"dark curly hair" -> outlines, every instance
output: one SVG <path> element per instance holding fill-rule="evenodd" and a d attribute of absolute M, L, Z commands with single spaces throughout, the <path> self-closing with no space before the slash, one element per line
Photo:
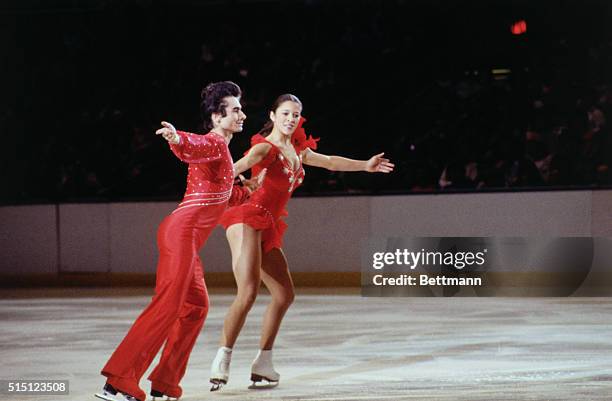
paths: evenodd
<path fill-rule="evenodd" d="M 232 96 L 240 98 L 242 94 L 240 87 L 233 82 L 229 81 L 209 83 L 201 92 L 201 97 L 200 106 L 204 129 L 208 131 L 213 128 L 212 117 L 212 113 L 220 113 L 224 118 L 226 115 L 226 111 L 227 103 L 223 100 L 225 97 Z"/>
<path fill-rule="evenodd" d="M 295 95 L 287 93 L 279 96 L 274 103 L 270 109 L 270 111 L 275 112 L 279 108 L 281 104 L 287 101 L 291 101 L 296 103 L 303 107 L 301 101 Z M 260 134 L 265 136 L 271 132 L 273 128 L 274 124 L 269 118 L 267 121 L 259 132 Z"/>

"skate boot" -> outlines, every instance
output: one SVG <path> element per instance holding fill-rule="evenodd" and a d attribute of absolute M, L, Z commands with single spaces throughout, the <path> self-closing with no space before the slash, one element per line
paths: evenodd
<path fill-rule="evenodd" d="M 152 401 L 177 401 L 182 395 L 182 388 L 178 385 L 172 385 L 154 380 L 151 380 L 151 389 L 150 394 L 152 397 Z"/>
<path fill-rule="evenodd" d="M 253 383 L 251 388 L 261 387 L 256 384 L 263 382 L 265 379 L 264 387 L 274 387 L 279 384 L 280 376 L 274 369 L 272 361 L 272 350 L 260 350 L 257 355 L 251 366 L 251 380 Z"/>
<path fill-rule="evenodd" d="M 136 398 L 128 394 L 122 393 L 111 385 L 106 383 L 101 392 L 95 394 L 95 397 L 102 399 L 106 401 L 143 401 Z"/>
<path fill-rule="evenodd" d="M 114 387 L 107 383 L 106 383 L 103 388 L 101 392 L 95 393 L 95 397 L 108 401 L 119 401 L 123 399 L 123 397 Z"/>
<path fill-rule="evenodd" d="M 144 400 L 140 400 L 128 394 L 122 394 L 123 396 L 124 397 L 118 400 L 120 401 L 146 401 Z"/>
<path fill-rule="evenodd" d="M 220 389 L 223 385 L 227 384 L 229 376 L 229 368 L 231 360 L 232 349 L 227 347 L 220 347 L 215 358 L 212 363 L 211 370 L 210 382 L 212 385 L 210 391 L 216 391 Z"/>
<path fill-rule="evenodd" d="M 176 401 L 180 398 L 178 397 L 174 397 L 164 394 L 163 392 L 152 389 L 151 388 L 150 394 L 152 397 L 152 401 Z"/>

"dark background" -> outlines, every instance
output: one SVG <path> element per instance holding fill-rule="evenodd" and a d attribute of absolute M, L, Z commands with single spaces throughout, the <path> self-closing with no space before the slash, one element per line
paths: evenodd
<path fill-rule="evenodd" d="M 163 118 L 181 129 L 199 132 L 199 92 L 208 81 L 233 80 L 243 88 L 243 105 L 248 118 L 243 133 L 236 135 L 230 146 L 236 160 L 249 147 L 249 139 L 267 119 L 267 109 L 278 95 L 289 91 L 302 99 L 307 131 L 320 139 L 319 152 L 364 159 L 383 150 L 397 165 L 393 175 L 343 174 L 309 167 L 299 195 L 590 188 L 609 188 L 611 148 L 608 119 L 612 114 L 611 60 L 612 54 L 611 7 L 608 1 L 452 1 L 245 1 L 124 1 L 112 0 L 50 1 L 13 0 L 0 2 L 0 77 L 4 95 L 0 99 L 0 125 L 2 132 L 0 203 L 22 203 L 180 198 L 184 190 L 186 169 L 154 133 Z M 527 33 L 513 36 L 510 25 L 523 18 L 527 23 Z M 493 69 L 510 69 L 510 73 L 494 74 Z"/>

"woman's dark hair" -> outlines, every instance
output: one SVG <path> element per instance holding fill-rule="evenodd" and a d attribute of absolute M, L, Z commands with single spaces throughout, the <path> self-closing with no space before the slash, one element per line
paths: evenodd
<path fill-rule="evenodd" d="M 299 104 L 302 108 L 302 102 L 295 95 L 289 94 L 283 94 L 278 97 L 275 101 L 270 110 L 270 111 L 275 112 L 279 108 L 281 104 L 287 101 L 291 101 Z M 259 134 L 263 135 L 267 135 L 272 131 L 274 123 L 268 119 L 267 121 L 259 132 Z"/>
<path fill-rule="evenodd" d="M 242 94 L 240 87 L 236 84 L 230 81 L 209 83 L 201 92 L 201 99 L 200 106 L 203 123 L 205 130 L 210 130 L 214 127 L 211 118 L 213 113 L 220 113 L 224 118 L 226 115 L 226 111 L 227 103 L 223 100 L 225 97 L 232 96 L 240 98 Z"/>

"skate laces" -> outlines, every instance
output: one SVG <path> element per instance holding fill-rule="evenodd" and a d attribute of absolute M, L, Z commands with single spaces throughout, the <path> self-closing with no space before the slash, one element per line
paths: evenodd
<path fill-rule="evenodd" d="M 232 349 L 225 347 L 221 347 L 218 351 L 213 362 L 212 369 L 213 375 L 218 374 L 224 375 L 228 375 L 231 361 Z"/>
<path fill-rule="evenodd" d="M 230 348 L 229 350 L 225 347 L 224 347 L 220 349 L 221 357 L 219 361 L 219 368 L 224 371 L 228 371 L 231 362 L 231 358 L 232 352 Z"/>
<path fill-rule="evenodd" d="M 231 353 L 224 353 L 223 358 L 222 356 L 221 363 L 222 369 L 226 371 L 229 370 L 229 366 L 231 361 Z"/>

